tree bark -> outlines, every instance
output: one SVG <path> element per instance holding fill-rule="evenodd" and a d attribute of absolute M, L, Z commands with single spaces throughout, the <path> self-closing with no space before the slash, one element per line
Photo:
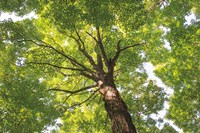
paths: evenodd
<path fill-rule="evenodd" d="M 124 102 L 119 94 L 119 93 L 114 84 L 112 85 L 103 85 L 102 83 L 99 90 L 102 95 L 103 95 L 103 99 L 105 103 L 105 108 L 111 121 L 112 125 L 112 132 L 115 133 L 137 133 L 136 130 L 136 129 L 132 122 L 132 119 L 125 102 Z"/>

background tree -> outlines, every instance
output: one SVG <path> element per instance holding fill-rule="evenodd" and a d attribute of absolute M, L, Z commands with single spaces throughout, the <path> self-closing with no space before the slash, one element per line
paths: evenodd
<path fill-rule="evenodd" d="M 177 132 L 167 125 L 161 130 L 156 127 L 156 121 L 152 118 L 151 114 L 155 114 L 163 108 L 163 104 L 167 99 L 164 89 L 157 86 L 155 82 L 148 79 L 147 73 L 143 67 L 143 63 L 149 61 L 156 67 L 156 73 L 166 84 L 174 89 L 174 94 L 170 99 L 170 106 L 167 118 L 171 119 L 186 132 L 198 132 L 199 126 L 199 97 L 198 93 L 191 93 L 197 91 L 199 82 L 198 83 L 199 44 L 198 33 L 199 25 L 198 21 L 189 26 L 185 25 L 185 16 L 194 11 L 198 16 L 198 2 L 194 1 L 160 1 L 156 0 L 150 1 L 129 0 L 125 1 L 93 1 L 89 0 L 79 1 L 36 1 L 13 1 L 1 2 L 0 7 L 2 11 L 14 12 L 19 15 L 23 15 L 34 10 L 39 18 L 19 22 L 5 21 L 1 22 L 1 49 L 7 52 L 10 57 L 14 57 L 7 61 L 15 71 L 9 74 L 13 77 L 15 82 L 10 81 L 8 85 L 12 84 L 14 89 L 19 90 L 19 95 L 22 87 L 29 83 L 27 89 L 27 97 L 32 94 L 34 90 L 32 86 L 38 88 L 38 93 L 34 97 L 30 97 L 29 105 L 34 99 L 38 99 L 38 104 L 36 108 L 43 113 L 49 119 L 47 123 L 43 122 L 42 127 L 52 122 L 60 116 L 56 114 L 50 115 L 55 112 L 62 114 L 63 124 L 59 132 L 111 132 L 111 128 L 107 123 L 111 123 L 113 132 L 135 132 L 135 126 L 138 132 Z M 42 111 L 45 106 L 41 106 L 39 96 L 52 102 L 48 113 Z M 9 97 L 13 96 L 6 85 L 6 80 L 2 80 L 2 95 L 9 93 Z M 17 51 L 9 52 L 9 48 L 13 49 L 17 46 Z M 104 101 L 106 110 L 103 110 L 102 100 Z M 192 104 L 189 104 L 187 99 L 193 100 Z M 166 42 L 170 42 L 170 46 L 166 47 Z M 1 67 L 5 70 L 9 70 L 9 67 Z M 6 112 L 6 108 L 2 108 L 2 113 Z M 19 110 L 23 111 L 23 107 L 18 106 Z M 106 111 L 110 120 L 109 122 L 106 117 Z M 28 111 L 32 112 L 35 108 L 32 108 Z M 31 118 L 29 114 L 25 120 Z M 7 101 L 2 97 L 2 102 Z M 15 95 L 16 99 L 21 96 Z M 55 95 L 55 101 L 52 99 Z M 167 33 L 164 29 L 168 29 Z"/>

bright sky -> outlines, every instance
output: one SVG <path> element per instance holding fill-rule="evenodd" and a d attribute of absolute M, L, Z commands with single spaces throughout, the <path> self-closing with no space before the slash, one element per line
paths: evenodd
<path fill-rule="evenodd" d="M 16 22 L 14 21 L 19 21 L 29 18 L 37 18 L 36 14 L 33 12 L 30 13 L 22 17 L 17 16 L 13 13 L 1 13 L 0 16 L 0 21 L 7 20 L 12 18 L 13 21 Z"/>
<path fill-rule="evenodd" d="M 150 62 L 146 62 L 144 63 L 143 64 L 144 68 L 147 72 L 148 76 L 148 80 L 154 80 L 156 83 L 158 87 L 160 87 L 164 88 L 165 92 L 170 96 L 173 94 L 173 89 L 172 89 L 164 84 L 161 79 L 156 76 L 153 71 L 154 71 L 154 67 Z M 154 119 L 159 120 L 157 119 L 162 118 L 164 121 L 165 122 L 161 124 L 159 123 L 157 123 L 157 125 L 160 129 L 161 128 L 163 127 L 164 123 L 169 123 L 170 125 L 180 133 L 183 131 L 175 125 L 174 126 L 173 121 L 165 119 L 164 117 L 167 112 L 168 107 L 169 109 L 169 104 L 170 103 L 166 102 L 164 104 L 164 109 L 158 112 L 158 114 L 153 114 L 150 116 Z"/>
<path fill-rule="evenodd" d="M 172 89 L 164 84 L 161 79 L 156 76 L 155 75 L 153 71 L 154 71 L 154 66 L 149 62 L 145 62 L 147 63 L 143 63 L 143 65 L 146 71 L 147 71 L 148 77 L 149 80 L 153 80 L 156 81 L 157 86 L 164 88 L 165 92 L 171 96 L 173 93 L 173 89 Z M 155 114 L 151 115 L 152 117 L 152 118 L 156 119 L 161 118 L 165 118 L 164 117 L 167 112 L 168 107 L 169 109 L 169 104 L 170 103 L 166 102 L 164 104 L 164 109 L 160 111 L 159 111 L 157 115 Z M 193 23 L 195 21 L 200 21 L 198 20 L 197 20 L 194 14 L 189 14 L 191 15 L 185 16 L 186 21 L 185 25 L 189 25 Z M 174 126 L 173 121 L 165 119 L 164 119 L 164 123 L 168 123 L 175 129 L 180 133 L 184 132 L 183 131 L 175 125 Z M 169 41 L 168 43 L 166 39 L 165 42 L 165 47 L 169 50 L 171 50 L 171 48 L 169 44 Z M 163 30 L 165 33 L 169 31 L 169 29 L 166 29 L 164 26 Z M 158 127 L 160 126 L 158 125 L 157 125 Z M 161 127 L 163 126 L 162 124 Z"/>

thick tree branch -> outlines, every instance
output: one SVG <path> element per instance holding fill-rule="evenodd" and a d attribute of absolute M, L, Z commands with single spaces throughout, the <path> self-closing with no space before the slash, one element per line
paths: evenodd
<path fill-rule="evenodd" d="M 109 65 L 108 61 L 109 63 L 108 58 L 105 51 L 102 41 L 100 34 L 100 30 L 98 26 L 97 28 L 96 26 L 97 34 L 98 43 L 97 43 L 99 47 L 102 54 L 102 56 L 104 60 L 107 67 L 109 67 Z"/>
<path fill-rule="evenodd" d="M 117 51 L 115 55 L 112 60 L 113 63 L 115 63 L 119 56 L 121 51 L 120 46 L 121 40 L 119 40 L 117 44 Z"/>
<path fill-rule="evenodd" d="M 105 73 L 103 69 L 103 63 L 102 56 L 102 52 L 100 53 L 96 51 L 97 57 L 97 73 L 100 74 L 100 73 L 102 74 L 98 76 L 101 77 L 103 77 L 101 76 L 105 74 Z M 96 46 L 100 48 L 98 42 L 99 44 L 99 42 L 96 37 L 92 34 L 88 32 L 85 33 L 87 34 L 95 41 L 97 45 Z"/>
<path fill-rule="evenodd" d="M 76 36 L 77 34 L 78 38 L 77 40 L 74 36 L 71 35 L 70 37 L 75 40 L 78 45 L 78 49 L 88 60 L 93 67 L 95 70 L 97 65 L 95 63 L 93 58 L 91 58 L 93 57 L 89 55 L 87 51 L 86 53 L 85 45 L 78 32 L 76 30 Z"/>
<path fill-rule="evenodd" d="M 103 72 L 103 64 L 101 55 L 97 53 L 97 60 L 98 68 L 101 69 L 99 70 Z"/>

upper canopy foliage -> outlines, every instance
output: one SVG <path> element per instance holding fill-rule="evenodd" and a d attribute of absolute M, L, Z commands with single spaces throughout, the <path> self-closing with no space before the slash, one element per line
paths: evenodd
<path fill-rule="evenodd" d="M 113 77 L 117 86 L 126 102 L 133 117 L 133 121 L 140 132 L 176 132 L 173 128 L 166 124 L 163 129 L 159 129 L 155 126 L 157 122 L 162 124 L 162 119 L 154 120 L 150 115 L 159 112 L 163 107 L 163 103 L 168 100 L 170 106 L 168 110 L 167 118 L 173 120 L 175 124 L 185 132 L 199 132 L 200 126 L 200 103 L 200 97 L 198 90 L 200 85 L 199 81 L 200 69 L 200 42 L 199 38 L 200 32 L 199 28 L 200 24 L 196 19 L 191 25 L 186 25 L 185 16 L 194 12 L 198 19 L 199 13 L 198 9 L 199 2 L 194 0 L 147 0 L 143 1 L 139 0 L 103 0 L 99 1 L 89 0 L 81 0 L 77 1 L 69 0 L 19 0 L 8 0 L 0 3 L 0 12 L 14 12 L 18 15 L 22 16 L 33 11 L 37 14 L 38 18 L 14 22 L 6 20 L 0 23 L 0 53 L 1 57 L 0 74 L 0 104 L 5 105 L 0 108 L 0 112 L 3 116 L 0 121 L 0 131 L 22 132 L 33 131 L 41 132 L 44 127 L 54 123 L 56 118 L 61 117 L 63 121 L 63 125 L 59 132 L 111 132 L 101 100 L 101 98 L 97 91 L 96 82 L 99 75 L 97 66 L 102 66 L 102 70 L 106 73 L 109 73 L 109 61 L 114 62 L 114 73 Z M 155 82 L 148 79 L 147 73 L 143 66 L 143 62 L 151 62 L 155 67 L 155 73 L 163 82 L 174 90 L 174 94 L 169 98 L 163 88 L 158 87 Z M 167 41 L 171 46 L 166 46 Z"/>

